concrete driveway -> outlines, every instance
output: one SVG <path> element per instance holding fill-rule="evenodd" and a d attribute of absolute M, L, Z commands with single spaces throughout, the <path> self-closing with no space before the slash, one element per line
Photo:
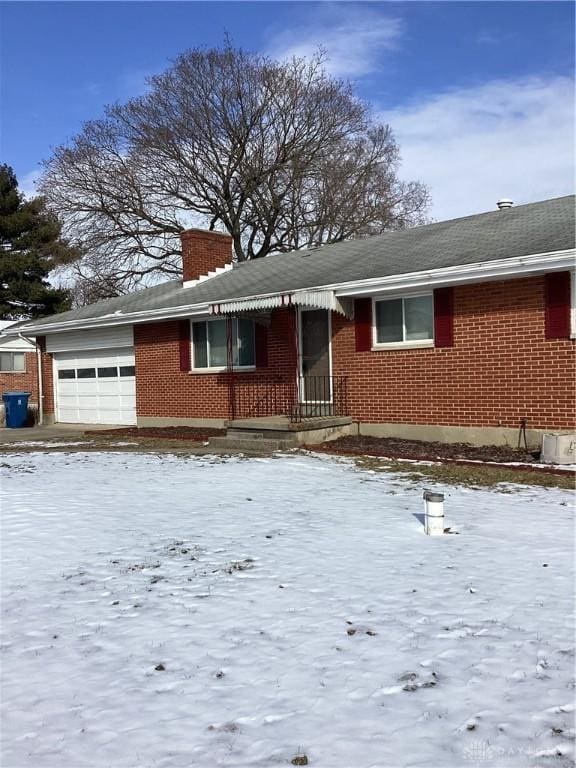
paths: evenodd
<path fill-rule="evenodd" d="M 104 452 L 113 451 L 165 453 L 188 455 L 202 455 L 208 453 L 215 453 L 214 448 L 209 448 L 206 443 L 189 440 L 167 439 L 127 436 L 107 433 L 103 430 L 122 428 L 116 425 L 74 424 L 58 424 L 16 429 L 0 428 L 0 454 L 15 452 L 59 451 L 70 452 Z M 84 431 L 102 432 L 101 437 L 97 434 L 86 435 Z"/>
<path fill-rule="evenodd" d="M 35 441 L 61 439 L 65 440 L 81 438 L 86 430 L 102 430 L 118 428 L 118 425 L 78 424 L 54 424 L 56 425 L 27 427 L 17 429 L 4 427 L 0 429 L 0 444 L 12 443 L 26 441 Z"/>

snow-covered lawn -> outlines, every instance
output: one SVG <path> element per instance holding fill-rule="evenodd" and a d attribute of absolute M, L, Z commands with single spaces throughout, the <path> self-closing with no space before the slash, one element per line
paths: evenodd
<path fill-rule="evenodd" d="M 435 539 L 425 537 L 420 519 L 423 487 L 393 474 L 362 472 L 349 462 L 311 456 L 243 460 L 127 454 L 32 453 L 2 455 L 2 768 L 251 767 L 290 766 L 295 757 L 317 768 L 459 768 L 469 766 L 569 766 L 573 752 L 573 500 L 570 492 L 515 486 L 512 493 L 445 488 L 447 524 L 460 533 Z"/>

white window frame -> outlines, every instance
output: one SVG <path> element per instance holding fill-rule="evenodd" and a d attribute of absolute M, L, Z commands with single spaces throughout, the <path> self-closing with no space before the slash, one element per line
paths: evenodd
<path fill-rule="evenodd" d="M 12 374 L 24 374 L 27 372 L 26 367 L 26 353 L 22 351 L 6 350 L 0 350 L 1 354 L 3 355 L 7 354 L 11 355 L 12 363 L 12 368 L 8 369 L 4 369 L 0 368 L 0 374 Z M 14 355 L 22 355 L 23 359 L 24 367 L 18 370 L 14 369 Z"/>
<path fill-rule="evenodd" d="M 210 317 L 202 319 L 198 318 L 190 321 L 191 366 L 191 373 L 197 374 L 210 373 L 218 373 L 225 372 L 229 370 L 228 366 L 196 367 L 195 355 L 194 332 L 194 324 L 202 323 L 221 322 L 226 322 L 226 317 Z M 256 370 L 256 349 L 255 324 L 252 320 L 253 343 L 254 355 L 254 364 L 247 366 L 234 365 L 233 370 L 247 372 Z M 208 360 L 210 360 L 210 350 L 209 335 L 207 332 L 207 340 Z M 231 319 L 238 321 L 237 316 Z"/>
<path fill-rule="evenodd" d="M 426 296 L 434 298 L 433 291 L 420 291 L 420 292 L 395 295 L 372 297 L 372 350 L 416 349 L 421 348 L 433 348 L 435 343 L 434 336 L 434 322 L 432 325 L 432 339 L 400 341 L 394 342 L 378 342 L 377 331 L 377 325 L 376 304 L 380 302 L 398 300 L 402 300 Z M 403 336 L 405 336 L 405 326 L 403 322 Z M 431 312 L 434 318 L 434 308 Z M 403 310 L 403 319 L 404 317 L 404 308 Z"/>

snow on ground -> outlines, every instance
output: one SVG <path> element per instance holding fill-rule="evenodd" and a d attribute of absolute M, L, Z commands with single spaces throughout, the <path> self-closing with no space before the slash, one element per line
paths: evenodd
<path fill-rule="evenodd" d="M 89 445 L 93 443 L 93 441 L 62 441 L 32 440 L 26 440 L 22 441 L 17 441 L 10 444 L 10 448 L 17 452 L 20 447 L 28 448 L 29 447 L 43 448 L 54 447 L 73 447 Z"/>
<path fill-rule="evenodd" d="M 72 447 L 94 445 L 94 440 L 82 441 L 74 441 L 68 440 L 64 441 L 50 440 L 35 440 L 33 441 L 17 441 L 10 443 L 10 449 L 17 452 L 19 448 L 27 448 L 31 447 L 38 448 Z M 110 447 L 127 446 L 138 446 L 138 442 L 119 441 L 110 442 Z"/>
<path fill-rule="evenodd" d="M 295 757 L 306 755 L 312 768 L 570 766 L 573 731 L 573 505 L 569 492 L 511 485 L 511 493 L 445 487 L 447 523 L 460 534 L 426 538 L 421 525 L 422 487 L 395 475 L 359 471 L 352 463 L 324 457 L 292 456 L 248 460 L 127 454 L 31 453 L 2 456 L 2 768 L 247 767 L 289 766 Z"/>

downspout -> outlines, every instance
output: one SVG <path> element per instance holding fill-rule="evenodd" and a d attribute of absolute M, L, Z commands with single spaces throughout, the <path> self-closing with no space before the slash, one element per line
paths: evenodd
<path fill-rule="evenodd" d="M 20 333 L 19 332 L 18 337 L 23 340 L 34 345 L 36 352 L 37 368 L 38 390 L 38 420 L 39 425 L 43 425 L 44 419 L 44 415 L 43 398 L 44 400 L 43 387 L 42 362 L 41 357 L 41 349 L 35 338 L 34 341 Z"/>

